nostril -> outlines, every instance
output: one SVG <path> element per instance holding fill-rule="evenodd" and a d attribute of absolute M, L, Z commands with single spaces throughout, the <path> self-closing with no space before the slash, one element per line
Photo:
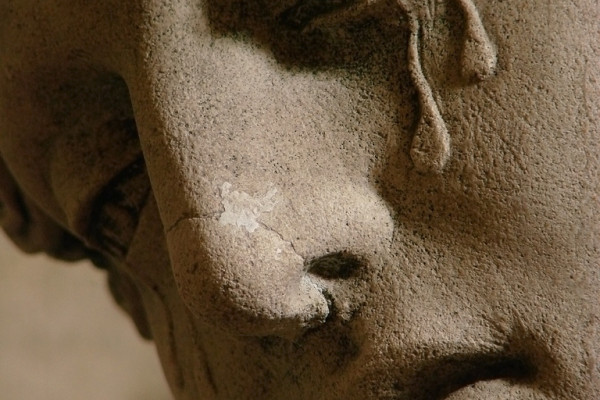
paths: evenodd
<path fill-rule="evenodd" d="M 326 279 L 347 279 L 355 275 L 365 263 L 360 258 L 355 255 L 348 252 L 343 251 L 325 255 L 311 260 L 308 263 L 307 271 L 310 273 Z"/>

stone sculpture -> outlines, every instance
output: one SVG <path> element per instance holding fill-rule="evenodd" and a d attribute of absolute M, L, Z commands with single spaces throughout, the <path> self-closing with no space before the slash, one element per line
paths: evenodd
<path fill-rule="evenodd" d="M 26 251 L 43 251 L 66 260 L 87 257 L 108 271 L 112 292 L 144 335 L 154 340 L 174 396 L 179 399 L 600 399 L 600 277 L 599 200 L 600 6 L 593 0 L 558 1 L 408 0 L 158 1 L 4 0 L 0 5 L 0 155 L 0 185 L 4 230 Z"/>

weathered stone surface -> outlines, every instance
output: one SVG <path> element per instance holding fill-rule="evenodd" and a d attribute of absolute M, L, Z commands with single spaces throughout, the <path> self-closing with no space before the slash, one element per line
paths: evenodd
<path fill-rule="evenodd" d="M 71 259 L 87 256 L 109 273 L 113 295 L 132 316 L 142 334 L 155 340 L 172 391 L 177 399 L 600 399 L 599 358 L 600 220 L 599 188 L 600 8 L 596 1 L 485 1 L 475 0 L 415 1 L 244 1 L 238 0 L 101 2 L 8 0 L 0 5 L 0 139 L 3 227 L 25 249 Z"/>

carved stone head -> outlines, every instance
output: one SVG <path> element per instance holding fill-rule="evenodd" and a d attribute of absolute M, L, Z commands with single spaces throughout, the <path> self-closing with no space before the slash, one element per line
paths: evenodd
<path fill-rule="evenodd" d="M 133 318 L 141 333 L 155 342 L 171 388 L 177 399 L 353 400 L 600 399 L 600 177 L 600 7 L 597 1 L 485 0 L 183 0 L 161 1 L 5 0 L 0 2 L 0 187 L 2 227 L 26 251 L 43 251 L 66 260 L 87 257 L 107 271 L 114 297 Z"/>

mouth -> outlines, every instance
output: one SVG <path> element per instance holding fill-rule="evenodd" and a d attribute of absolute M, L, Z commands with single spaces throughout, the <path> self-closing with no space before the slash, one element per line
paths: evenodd
<path fill-rule="evenodd" d="M 493 379 L 495 380 L 480 381 L 462 388 L 452 393 L 443 400 L 476 400 L 492 398 L 496 400 L 538 399 L 539 400 L 546 399 L 545 395 L 541 393 L 532 393 L 531 388 L 516 384 L 510 380 L 500 379 Z"/>
<path fill-rule="evenodd" d="M 486 353 L 478 351 L 466 353 L 455 353 L 440 357 L 435 357 L 423 362 L 414 370 L 403 376 L 393 375 L 389 368 L 373 370 L 362 376 L 352 390 L 353 399 L 402 400 L 408 399 L 421 400 L 467 400 L 482 399 L 515 400 L 514 394 L 523 392 L 535 378 L 537 371 L 527 359 L 521 356 L 495 352 Z"/>
<path fill-rule="evenodd" d="M 498 388 L 504 385 L 523 384 L 532 379 L 536 372 L 533 366 L 527 361 L 520 357 L 499 357 L 491 355 L 474 355 L 476 356 L 458 357 L 446 360 L 432 368 L 426 373 L 432 381 L 430 386 L 431 390 L 424 398 L 446 400 L 465 400 L 483 397 L 472 397 L 477 393 L 485 392 L 494 396 L 498 394 Z"/>

